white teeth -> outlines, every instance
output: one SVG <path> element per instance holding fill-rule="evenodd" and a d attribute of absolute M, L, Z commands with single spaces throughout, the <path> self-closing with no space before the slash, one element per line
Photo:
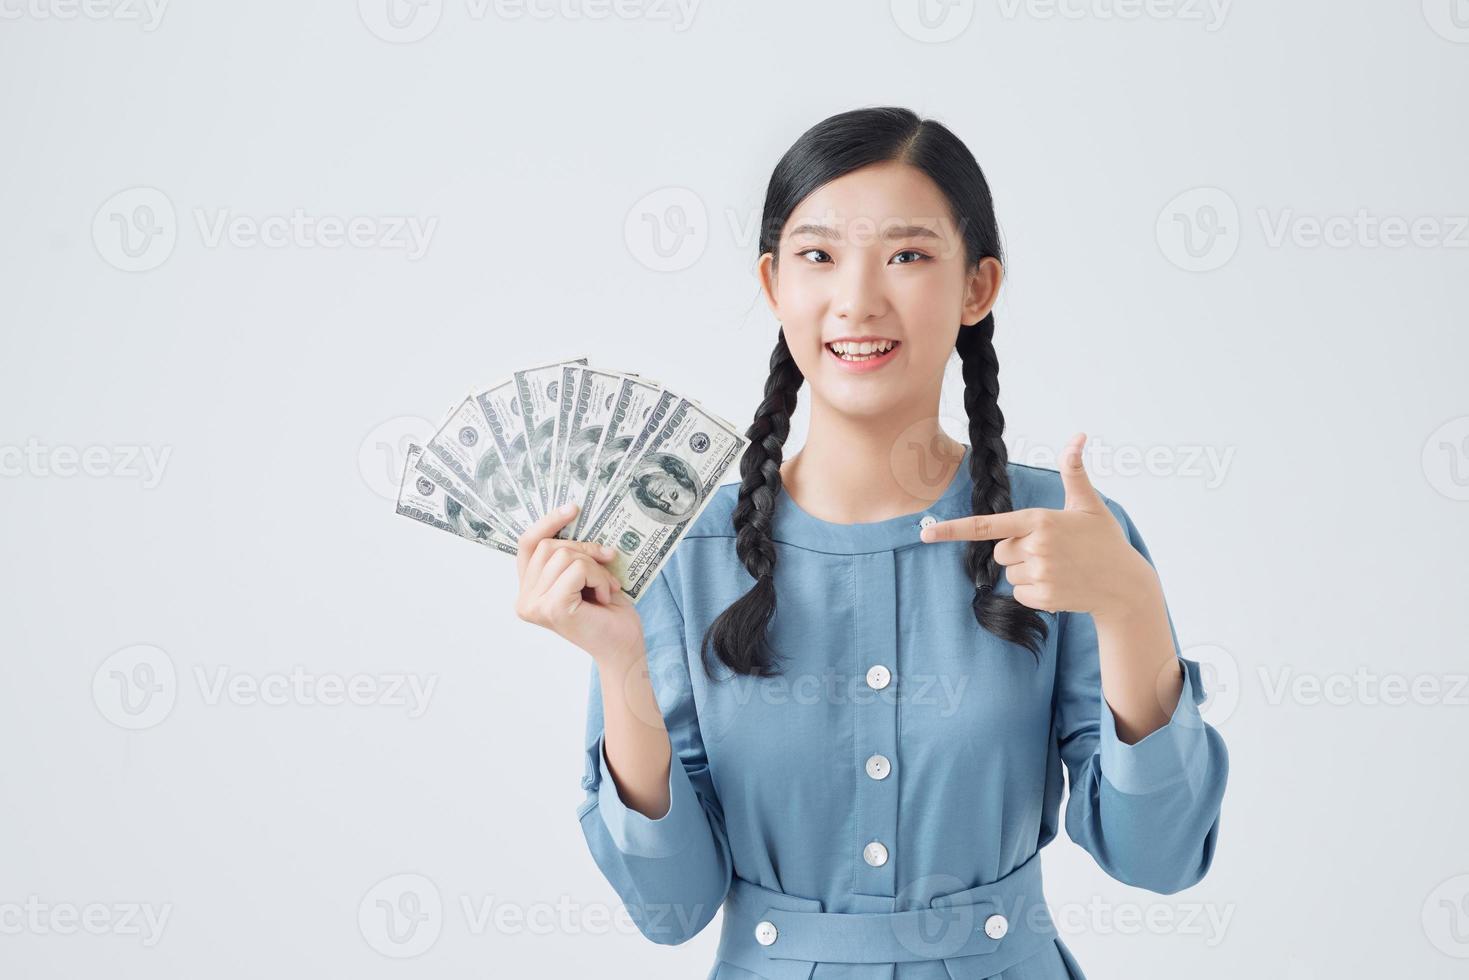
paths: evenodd
<path fill-rule="evenodd" d="M 884 340 L 876 342 L 866 341 L 861 342 L 841 341 L 828 344 L 829 349 L 844 359 L 851 360 L 864 360 L 876 355 L 885 353 L 895 347 L 895 342 L 890 340 Z"/>

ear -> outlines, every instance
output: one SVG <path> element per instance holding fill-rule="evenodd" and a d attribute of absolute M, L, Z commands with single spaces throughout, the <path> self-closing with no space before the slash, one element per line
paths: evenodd
<path fill-rule="evenodd" d="M 993 308 L 997 300 L 1000 286 L 1004 276 L 1003 267 L 999 261 L 992 257 L 983 258 L 967 281 L 960 323 L 965 324 L 974 324 L 983 319 Z"/>
<path fill-rule="evenodd" d="M 776 285 L 776 279 L 774 265 L 774 254 L 770 252 L 761 254 L 757 267 L 757 275 L 768 306 L 777 319 L 780 319 Z"/>

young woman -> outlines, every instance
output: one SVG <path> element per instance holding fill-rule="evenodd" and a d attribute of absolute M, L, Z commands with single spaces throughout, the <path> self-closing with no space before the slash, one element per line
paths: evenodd
<path fill-rule="evenodd" d="M 992 332 L 1003 259 L 990 191 L 975 158 L 947 128 L 898 107 L 842 112 L 812 127 L 782 158 L 769 181 L 759 245 L 764 296 L 781 325 L 738 483 L 721 486 L 638 604 L 625 598 L 594 545 L 553 538 L 572 515 L 550 514 L 520 539 L 518 615 L 554 630 L 593 657 L 580 823 L 592 855 L 644 936 L 665 945 L 688 941 L 725 908 L 712 980 L 851 978 L 1035 980 L 1083 976 L 1046 910 L 1038 851 L 1056 836 L 1065 770 L 1070 782 L 1065 829 L 1112 877 L 1165 894 L 1199 882 L 1212 862 L 1228 763 L 1224 743 L 1197 710 L 1205 695 L 1197 663 L 1183 658 L 1147 547 L 1126 511 L 1092 487 L 1080 461 L 1084 436 L 1071 440 L 1058 471 L 1007 462 Z M 949 439 L 937 422 L 944 365 L 955 351 L 962 362 L 969 443 Z M 791 414 L 803 385 L 809 386 L 812 423 L 801 453 L 783 458 Z"/>

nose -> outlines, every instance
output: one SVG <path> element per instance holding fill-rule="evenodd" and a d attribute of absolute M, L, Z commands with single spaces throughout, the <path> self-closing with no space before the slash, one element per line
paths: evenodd
<path fill-rule="evenodd" d="M 886 312 L 886 304 L 882 291 L 879 273 L 868 269 L 866 261 L 849 261 L 839 274 L 833 301 L 833 311 L 837 317 L 851 324 L 860 324 L 871 318 L 880 316 Z"/>

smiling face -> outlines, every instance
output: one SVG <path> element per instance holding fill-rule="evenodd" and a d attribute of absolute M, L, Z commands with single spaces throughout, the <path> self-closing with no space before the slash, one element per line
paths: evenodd
<path fill-rule="evenodd" d="M 777 252 L 761 255 L 759 273 L 768 304 L 783 327 L 788 347 L 814 395 L 844 414 L 875 417 L 902 405 L 935 403 L 949 356 L 953 353 L 960 324 L 978 323 L 995 303 L 1003 271 L 997 259 L 986 258 L 969 270 L 963 240 L 944 194 L 926 174 L 910 165 L 890 162 L 867 166 L 826 183 L 800 202 L 783 226 Z"/>

